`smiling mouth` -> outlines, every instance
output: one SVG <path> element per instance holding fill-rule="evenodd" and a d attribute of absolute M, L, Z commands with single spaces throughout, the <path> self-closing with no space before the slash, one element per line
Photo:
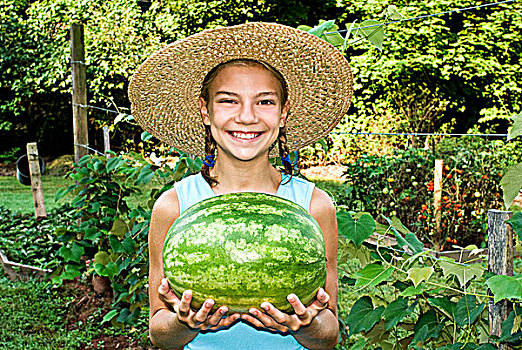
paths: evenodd
<path fill-rule="evenodd" d="M 244 140 L 249 140 L 254 139 L 260 136 L 262 134 L 259 132 L 234 132 L 229 132 L 229 134 L 235 138 L 241 139 Z"/>

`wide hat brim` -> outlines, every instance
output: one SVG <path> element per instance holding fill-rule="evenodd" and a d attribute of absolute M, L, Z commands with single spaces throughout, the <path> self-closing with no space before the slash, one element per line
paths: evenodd
<path fill-rule="evenodd" d="M 287 82 L 290 110 L 286 125 L 288 151 L 294 151 L 311 144 L 327 135 L 347 112 L 353 93 L 353 76 L 348 62 L 341 52 L 326 41 L 298 29 L 274 23 L 249 23 L 236 26 L 206 30 L 170 44 L 154 53 L 141 65 L 130 80 L 129 95 L 133 117 L 144 129 L 166 144 L 186 153 L 204 157 L 205 133 L 198 103 L 203 81 L 208 72 L 217 65 L 235 59 L 250 59 L 265 62 L 280 72 Z M 276 156 L 278 151 L 276 146 L 269 156 Z"/>

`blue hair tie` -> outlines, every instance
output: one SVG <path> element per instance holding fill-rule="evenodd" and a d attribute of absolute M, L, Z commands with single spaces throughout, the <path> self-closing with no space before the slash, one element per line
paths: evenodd
<path fill-rule="evenodd" d="M 292 165 L 291 161 L 288 155 L 286 157 L 280 156 L 281 160 L 283 164 L 287 163 L 291 165 Z"/>
<path fill-rule="evenodd" d="M 215 164 L 215 156 L 213 155 L 206 155 L 204 159 L 203 164 L 210 168 L 214 166 Z"/>

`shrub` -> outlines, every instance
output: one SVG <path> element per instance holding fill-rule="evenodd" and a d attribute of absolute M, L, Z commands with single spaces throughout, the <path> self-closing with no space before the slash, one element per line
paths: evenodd
<path fill-rule="evenodd" d="M 501 196 L 500 181 L 503 171 L 507 165 L 516 163 L 522 156 L 516 149 L 522 145 L 516 142 L 506 143 L 502 141 L 487 141 L 471 138 L 445 139 L 438 144 L 435 150 L 417 149 L 395 150 L 392 155 L 380 156 L 362 155 L 357 159 L 347 163 L 346 178 L 347 186 L 341 204 L 352 210 L 366 211 L 378 218 L 380 214 L 396 216 L 407 226 L 417 231 L 421 239 L 438 249 L 442 247 L 448 238 L 454 243 L 469 244 L 481 244 L 486 237 L 487 209 L 501 209 L 503 205 Z M 442 232 L 436 232 L 433 199 L 433 177 L 434 161 L 437 157 L 444 160 L 442 189 L 441 220 Z"/>

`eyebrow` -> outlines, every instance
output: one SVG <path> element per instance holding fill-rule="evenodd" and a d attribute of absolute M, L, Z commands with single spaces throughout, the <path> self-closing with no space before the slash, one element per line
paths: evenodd
<path fill-rule="evenodd" d="M 278 97 L 280 95 L 276 92 L 272 92 L 268 91 L 269 92 L 261 92 L 255 95 L 257 96 L 254 97 L 270 96 L 274 96 Z M 216 96 L 220 94 L 231 95 L 229 96 L 239 97 L 239 94 L 234 92 L 224 91 L 217 91 L 215 94 Z"/>

